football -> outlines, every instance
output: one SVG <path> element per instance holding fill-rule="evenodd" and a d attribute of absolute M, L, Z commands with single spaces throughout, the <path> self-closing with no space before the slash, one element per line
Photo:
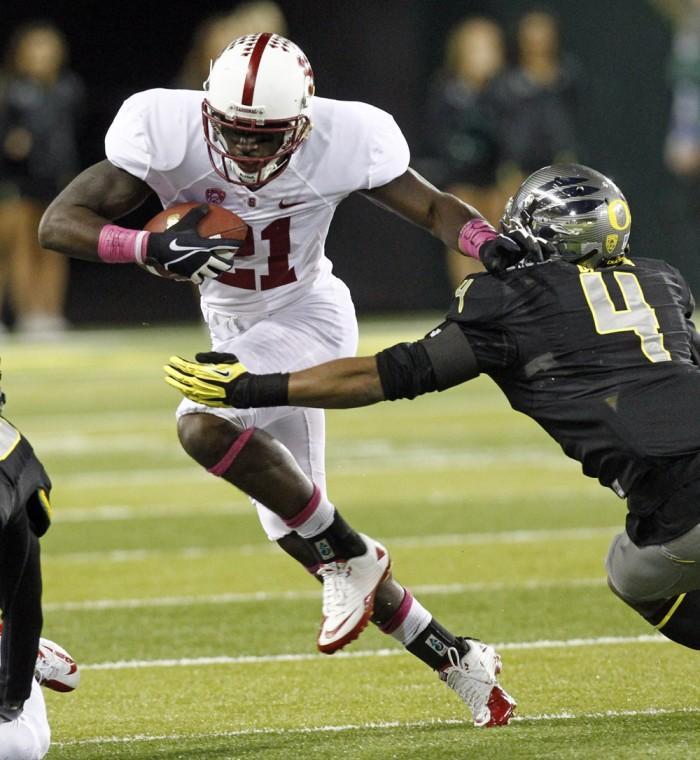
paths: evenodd
<path fill-rule="evenodd" d="M 218 205 L 208 204 L 208 213 L 202 218 L 197 226 L 197 231 L 201 236 L 213 238 L 218 237 L 230 238 L 244 241 L 248 233 L 248 225 L 233 212 Z M 145 225 L 144 230 L 151 232 L 162 232 L 168 229 L 181 220 L 191 209 L 203 204 L 196 202 L 186 202 L 174 205 L 158 213 Z M 188 278 L 180 277 L 169 272 L 160 265 L 156 264 L 149 264 L 144 267 L 160 277 L 181 282 L 189 282 Z"/>
<path fill-rule="evenodd" d="M 218 205 L 208 204 L 208 213 L 202 218 L 197 227 L 197 231 L 204 237 L 224 237 L 242 240 L 246 237 L 248 228 L 245 222 L 234 213 Z M 178 222 L 192 209 L 203 204 L 196 202 L 188 202 L 177 204 L 158 213 L 145 225 L 144 229 L 151 232 L 163 232 Z"/>
<path fill-rule="evenodd" d="M 40 638 L 39 647 L 37 655 L 36 669 L 40 684 L 55 691 L 64 692 L 73 691 L 80 683 L 80 674 L 77 664 L 73 657 L 62 647 L 54 642 L 44 638 Z"/>

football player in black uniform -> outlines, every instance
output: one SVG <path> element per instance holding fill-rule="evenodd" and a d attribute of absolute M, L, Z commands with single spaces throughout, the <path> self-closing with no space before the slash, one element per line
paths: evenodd
<path fill-rule="evenodd" d="M 76 664 L 66 652 L 49 640 L 40 638 L 43 619 L 41 604 L 42 581 L 41 576 L 39 539 L 50 526 L 51 514 L 49 498 L 51 481 L 26 438 L 4 418 L 0 415 L 0 609 L 2 613 L 0 644 L 0 756 L 20 760 L 31 760 L 44 757 L 50 746 L 50 730 L 39 683 L 59 691 L 69 691 L 77 686 L 79 675 Z M 4 403 L 4 394 L 0 393 L 0 411 Z"/>
<path fill-rule="evenodd" d="M 587 167 L 571 164 L 546 167 L 528 177 L 506 207 L 501 226 L 523 225 L 541 241 L 541 256 L 530 256 L 504 272 L 471 274 L 459 287 L 446 320 L 421 341 L 396 345 L 372 357 L 342 359 L 292 374 L 252 375 L 231 355 L 201 354 L 194 363 L 173 356 L 167 369 L 167 381 L 197 402 L 240 407 L 287 404 L 333 408 L 352 407 L 443 390 L 483 373 L 493 377 L 514 408 L 538 422 L 583 469 L 628 502 L 626 529 L 613 539 L 606 561 L 610 588 L 665 636 L 688 647 L 700 650 L 700 377 L 698 336 L 691 322 L 694 300 L 680 272 L 661 260 L 629 258 L 630 211 L 624 196 L 610 179 Z"/>

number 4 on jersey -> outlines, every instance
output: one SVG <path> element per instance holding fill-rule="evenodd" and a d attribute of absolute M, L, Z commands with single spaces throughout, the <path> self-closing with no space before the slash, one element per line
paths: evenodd
<path fill-rule="evenodd" d="M 646 301 L 639 281 L 633 273 L 623 272 L 615 272 L 614 277 L 623 295 L 627 308 L 616 310 L 607 286 L 601 272 L 581 272 L 580 281 L 598 333 L 603 335 L 623 331 L 633 331 L 640 339 L 642 351 L 650 362 L 671 361 L 671 356 L 664 346 L 663 338 L 655 311 Z"/>

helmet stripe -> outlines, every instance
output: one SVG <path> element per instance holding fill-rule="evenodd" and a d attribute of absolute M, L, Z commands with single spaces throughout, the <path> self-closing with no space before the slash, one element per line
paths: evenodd
<path fill-rule="evenodd" d="M 272 35 L 271 33 L 261 33 L 258 38 L 252 52 L 245 79 L 241 104 L 249 106 L 253 104 L 253 98 L 256 81 L 260 63 L 263 53 Z"/>

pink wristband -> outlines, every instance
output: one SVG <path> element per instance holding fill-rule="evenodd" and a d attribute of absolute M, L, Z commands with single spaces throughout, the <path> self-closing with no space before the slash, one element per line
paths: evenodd
<path fill-rule="evenodd" d="M 143 266 L 147 240 L 150 234 L 146 231 L 123 228 L 117 225 L 107 224 L 101 229 L 98 242 L 97 252 L 101 260 L 109 264 L 126 263 L 137 263 Z"/>
<path fill-rule="evenodd" d="M 469 256 L 479 260 L 479 250 L 482 245 L 489 240 L 496 238 L 498 234 L 494 228 L 482 218 L 469 220 L 461 229 L 458 238 L 458 247 L 461 252 Z"/>

